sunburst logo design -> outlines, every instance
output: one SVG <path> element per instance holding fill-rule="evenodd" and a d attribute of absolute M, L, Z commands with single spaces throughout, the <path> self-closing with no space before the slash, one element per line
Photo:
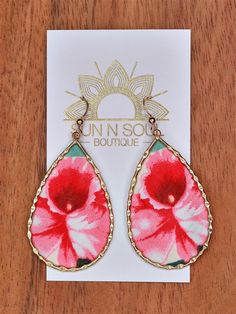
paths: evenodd
<path fill-rule="evenodd" d="M 89 101 L 89 109 L 87 115 L 87 119 L 92 120 L 100 120 L 98 116 L 98 108 L 102 100 L 107 96 L 113 94 L 122 94 L 128 97 L 133 104 L 135 113 L 133 119 L 134 120 L 146 120 L 143 108 L 143 99 L 148 96 L 152 95 L 154 80 L 154 75 L 144 75 L 133 77 L 134 72 L 137 65 L 137 61 L 129 77 L 123 66 L 118 61 L 114 61 L 108 68 L 103 77 L 96 62 L 95 63 L 100 77 L 98 77 L 87 75 L 79 75 L 79 87 L 80 93 Z M 86 105 L 79 97 L 79 96 L 67 91 L 68 94 L 78 97 L 77 101 L 68 107 L 65 111 L 66 119 L 71 120 L 76 120 L 83 115 Z M 162 105 L 151 98 L 146 104 L 147 109 L 157 120 L 162 120 L 168 115 L 168 110 Z M 161 93 L 156 95 L 157 96 L 163 93 Z M 118 120 L 114 118 L 113 120 Z"/>

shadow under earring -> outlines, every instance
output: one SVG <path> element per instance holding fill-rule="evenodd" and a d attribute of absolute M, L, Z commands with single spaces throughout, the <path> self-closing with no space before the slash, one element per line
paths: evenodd
<path fill-rule="evenodd" d="M 34 199 L 28 223 L 28 237 L 34 253 L 49 266 L 64 271 L 75 271 L 87 268 L 92 265 L 102 257 L 107 249 L 112 238 L 113 224 L 113 217 L 110 199 L 104 182 L 97 168 L 79 141 L 85 116 L 88 110 L 88 103 L 84 97 L 80 97 L 86 104 L 86 111 L 82 118 L 78 119 L 76 123 L 76 131 L 72 133 L 73 138 L 73 142 L 62 152 L 48 170 L 38 190 Z"/>
<path fill-rule="evenodd" d="M 181 155 L 161 138 L 161 133 L 157 126 L 155 118 L 146 110 L 146 102 L 153 97 L 146 97 L 143 102 L 144 108 L 149 116 L 149 121 L 154 136 L 154 140 L 145 152 L 140 161 L 131 182 L 128 199 L 127 220 L 128 218 L 128 235 L 135 250 L 144 260 L 157 267 L 168 269 L 182 268 L 194 262 L 204 251 L 208 246 L 209 239 L 212 232 L 212 218 L 208 202 L 202 186 L 189 165 Z"/>

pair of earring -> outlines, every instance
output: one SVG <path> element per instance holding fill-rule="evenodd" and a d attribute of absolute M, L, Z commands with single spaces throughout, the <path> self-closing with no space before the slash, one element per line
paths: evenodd
<path fill-rule="evenodd" d="M 152 97 L 146 97 L 143 101 L 144 108 L 149 116 L 149 121 L 154 139 L 152 143 L 144 153 L 135 171 L 128 194 L 127 222 L 129 238 L 136 252 L 146 261 L 157 267 L 168 269 L 181 268 L 194 262 L 204 251 L 207 247 L 212 230 L 212 219 L 208 201 L 201 185 L 188 164 L 182 156 L 162 139 L 154 117 L 146 109 L 146 102 Z M 113 215 L 111 203 L 106 186 L 99 171 L 90 157 L 79 142 L 85 117 L 88 110 L 88 101 L 82 96 L 82 100 L 86 103 L 86 113 L 76 122 L 76 129 L 73 133 L 73 142 L 66 148 L 49 169 L 41 183 L 34 199 L 28 224 L 28 237 L 34 253 L 49 266 L 64 271 L 75 271 L 87 268 L 99 260 L 105 253 L 112 239 L 113 229 Z"/>

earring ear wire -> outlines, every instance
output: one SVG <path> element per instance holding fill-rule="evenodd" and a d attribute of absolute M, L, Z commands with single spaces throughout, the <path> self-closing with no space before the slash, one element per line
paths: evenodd
<path fill-rule="evenodd" d="M 86 98 L 82 95 L 81 97 L 80 95 L 80 99 L 86 103 L 86 109 L 84 113 L 80 119 L 84 119 L 84 118 L 86 115 L 88 111 L 89 107 L 89 103 Z"/>
<path fill-rule="evenodd" d="M 158 128 L 158 126 L 156 120 L 148 110 L 146 107 L 146 103 L 149 99 L 150 100 L 156 96 L 149 96 L 148 96 L 143 98 L 143 107 L 145 111 L 149 117 L 149 119 L 148 120 L 151 125 L 151 129 L 153 136 L 157 139 L 159 139 L 161 135 L 161 131 Z M 158 95 L 160 94 L 155 95 L 157 96 Z"/>
<path fill-rule="evenodd" d="M 72 127 L 74 131 L 75 130 L 72 134 L 73 139 L 78 141 L 82 133 L 83 125 L 84 121 L 88 111 L 89 107 L 89 103 L 85 97 L 84 96 L 80 96 L 80 99 L 85 102 L 86 106 L 85 112 L 84 113 L 81 117 L 76 120 L 76 125 L 75 123 Z"/>

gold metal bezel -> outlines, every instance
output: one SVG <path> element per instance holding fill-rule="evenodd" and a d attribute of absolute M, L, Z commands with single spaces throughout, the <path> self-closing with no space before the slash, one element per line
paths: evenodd
<path fill-rule="evenodd" d="M 38 257 L 41 260 L 48 266 L 61 271 L 66 272 L 74 272 L 86 269 L 95 264 L 99 260 L 101 259 L 107 250 L 113 236 L 114 222 L 112 207 L 110 199 L 106 186 L 100 173 L 98 169 L 91 158 L 87 153 L 80 143 L 76 140 L 74 140 L 58 157 L 52 164 L 48 170 L 38 189 L 31 208 L 30 216 L 28 222 L 28 227 L 27 236 L 33 251 Z M 93 166 L 94 170 L 100 181 L 101 187 L 104 191 L 108 206 L 110 219 L 110 231 L 108 237 L 107 242 L 102 252 L 98 256 L 98 257 L 89 264 L 84 265 L 79 268 L 72 267 L 74 268 L 67 268 L 63 266 L 59 266 L 45 259 L 34 246 L 31 239 L 32 235 L 31 233 L 32 217 L 35 210 L 35 205 L 42 190 L 48 178 L 57 165 L 58 165 L 59 161 L 63 159 L 70 149 L 76 143 L 84 153 L 88 162 Z"/>
<path fill-rule="evenodd" d="M 203 253 L 208 246 L 209 241 L 213 230 L 212 223 L 213 219 L 210 210 L 210 205 L 207 199 L 206 195 L 200 182 L 198 178 L 194 173 L 190 166 L 187 162 L 181 155 L 181 154 L 168 144 L 161 138 L 155 138 L 143 155 L 139 162 L 134 174 L 133 178 L 132 178 L 128 196 L 127 217 L 128 235 L 131 243 L 137 254 L 147 262 L 151 264 L 156 267 L 169 270 L 174 269 L 181 269 L 195 262 Z M 150 151 L 158 139 L 160 141 L 166 146 L 167 150 L 168 149 L 180 160 L 182 164 L 186 166 L 192 176 L 194 181 L 196 182 L 204 200 L 208 213 L 208 220 L 209 224 L 208 229 L 208 235 L 207 239 L 203 245 L 201 250 L 196 256 L 192 257 L 188 263 L 184 264 L 179 264 L 175 266 L 169 265 L 163 265 L 157 262 L 152 262 L 149 258 L 145 257 L 142 253 L 136 246 L 134 242 L 132 233 L 131 228 L 131 221 L 130 217 L 131 213 L 130 209 L 132 197 L 137 180 L 138 175 L 142 167 L 143 163 L 150 153 Z"/>

